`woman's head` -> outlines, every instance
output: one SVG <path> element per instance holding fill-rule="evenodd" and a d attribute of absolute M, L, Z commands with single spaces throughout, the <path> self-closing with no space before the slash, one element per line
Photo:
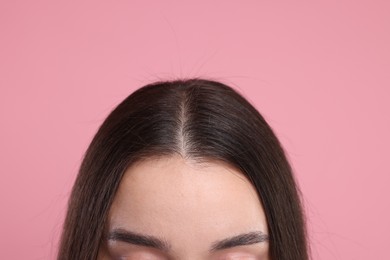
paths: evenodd
<path fill-rule="evenodd" d="M 231 88 L 219 82 L 198 79 L 154 83 L 137 90 L 115 108 L 101 126 L 87 150 L 71 195 L 59 252 L 59 259 L 116 259 L 129 252 L 169 257 L 176 259 L 207 259 L 229 252 L 235 248 L 254 250 L 253 254 L 262 259 L 307 259 L 306 239 L 303 216 L 297 189 L 291 170 L 282 148 L 273 132 L 260 114 L 241 96 Z M 142 259 L 138 255 L 128 259 Z M 242 247 L 232 247 L 241 243 Z"/>

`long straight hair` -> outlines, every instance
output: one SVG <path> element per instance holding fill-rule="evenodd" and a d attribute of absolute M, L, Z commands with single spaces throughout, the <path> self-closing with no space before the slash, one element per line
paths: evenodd
<path fill-rule="evenodd" d="M 308 260 L 308 250 L 304 218 L 298 189 L 290 166 L 280 143 L 270 127 L 258 111 L 244 98 L 230 87 L 220 82 L 198 78 L 159 82 L 144 86 L 130 95 L 113 110 L 100 127 L 87 150 L 71 193 L 58 254 L 58 260 L 87 260 L 96 259 L 102 242 L 108 213 L 122 177 L 127 168 L 136 161 L 151 157 L 178 154 L 185 158 L 200 160 L 216 159 L 227 163 L 239 169 L 253 185 L 259 195 L 266 216 L 269 233 L 269 247 L 271 260 Z"/>

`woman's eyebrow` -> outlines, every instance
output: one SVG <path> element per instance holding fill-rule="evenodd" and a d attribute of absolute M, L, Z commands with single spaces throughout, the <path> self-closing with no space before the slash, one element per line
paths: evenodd
<path fill-rule="evenodd" d="M 122 229 L 115 229 L 111 231 L 110 231 L 107 236 L 107 240 L 118 241 L 132 244 L 142 246 L 154 248 L 163 251 L 167 252 L 171 248 L 170 244 L 165 241 L 162 239 L 153 236 L 141 234 L 126 230 Z"/>
<path fill-rule="evenodd" d="M 114 229 L 107 234 L 107 240 L 118 241 L 132 244 L 142 246 L 154 248 L 162 251 L 167 252 L 170 250 L 171 246 L 169 243 L 162 239 L 153 236 L 137 233 L 130 231 L 122 229 Z M 268 235 L 260 231 L 255 231 L 253 232 L 245 233 L 221 240 L 213 243 L 210 249 L 211 252 L 224 249 L 235 247 L 237 246 L 250 245 L 263 242 L 270 240 L 269 239 Z"/>
<path fill-rule="evenodd" d="M 266 234 L 260 231 L 255 231 L 253 232 L 245 233 L 218 241 L 214 242 L 210 250 L 211 251 L 221 250 L 238 246 L 249 245 L 264 242 L 269 241 L 269 236 Z"/>

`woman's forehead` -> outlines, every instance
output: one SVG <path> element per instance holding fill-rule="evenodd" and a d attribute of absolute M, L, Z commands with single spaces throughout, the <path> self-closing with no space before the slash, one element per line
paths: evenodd
<path fill-rule="evenodd" d="M 128 168 L 123 177 L 115 198 L 132 203 L 142 202 L 142 205 L 152 204 L 156 206 L 161 205 L 177 205 L 177 208 L 183 207 L 192 208 L 212 205 L 215 208 L 225 208 L 249 206 L 262 207 L 256 191 L 251 184 L 243 174 L 235 169 L 217 161 L 199 164 L 192 161 L 184 160 L 181 156 L 176 156 L 142 161 Z M 234 202 L 239 202 L 240 205 L 235 205 Z M 224 202 L 231 202 L 225 205 Z"/>
<path fill-rule="evenodd" d="M 199 165 L 186 161 L 180 157 L 169 157 L 156 160 L 146 160 L 133 165 L 125 173 L 111 208 L 109 218 L 109 225 L 111 229 L 120 228 L 130 229 L 136 232 L 161 235 L 182 241 L 186 240 L 185 234 L 189 232 L 200 237 L 209 238 L 211 240 L 241 232 L 257 230 L 267 233 L 267 226 L 263 208 L 255 190 L 246 178 L 238 171 L 224 164 L 215 162 Z"/>

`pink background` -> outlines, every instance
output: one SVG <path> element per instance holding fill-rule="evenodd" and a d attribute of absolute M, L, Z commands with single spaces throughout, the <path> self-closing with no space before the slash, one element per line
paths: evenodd
<path fill-rule="evenodd" d="M 390 183 L 390 1 L 385 1 L 193 1 L 2 1 L 0 5 L 0 175 L 0 259 L 54 259 L 67 200 L 83 154 L 96 130 L 113 107 L 138 87 L 155 80 L 199 76 L 219 79 L 235 87 L 253 102 L 273 127 L 287 150 L 302 189 L 307 210 L 313 259 L 389 259 L 390 207 L 388 187 Z"/>

